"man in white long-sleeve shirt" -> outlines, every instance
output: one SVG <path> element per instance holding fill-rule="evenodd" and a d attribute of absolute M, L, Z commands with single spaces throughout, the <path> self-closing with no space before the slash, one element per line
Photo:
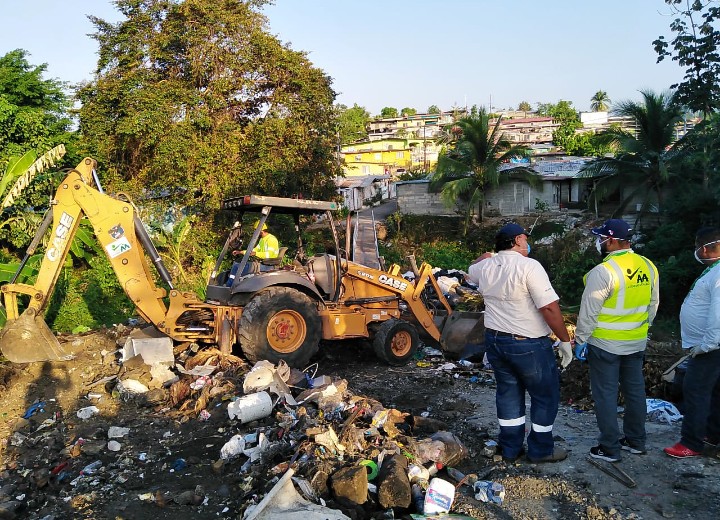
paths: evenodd
<path fill-rule="evenodd" d="M 680 315 L 682 347 L 691 355 L 683 383 L 684 409 L 680 442 L 670 447 L 664 449 L 665 453 L 676 458 L 696 457 L 701 455 L 705 444 L 716 445 L 720 442 L 720 266 L 720 228 L 703 228 L 698 231 L 695 241 L 695 259 L 707 267 L 693 284 L 682 305 Z"/>

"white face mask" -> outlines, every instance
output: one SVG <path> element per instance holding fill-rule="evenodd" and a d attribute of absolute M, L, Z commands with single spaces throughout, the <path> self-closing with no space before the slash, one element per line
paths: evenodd
<path fill-rule="evenodd" d="M 699 257 L 698 252 L 701 249 L 710 245 L 720 242 L 720 240 L 716 240 L 705 244 L 696 248 L 694 251 L 694 256 L 696 260 L 700 263 L 704 265 L 708 264 L 720 259 L 720 257 L 715 257 L 703 258 Z"/>
<path fill-rule="evenodd" d="M 601 241 L 600 237 L 598 237 L 595 242 L 595 246 L 598 253 L 603 254 L 602 248 L 602 244 L 603 244 L 609 240 L 609 238 Z"/>

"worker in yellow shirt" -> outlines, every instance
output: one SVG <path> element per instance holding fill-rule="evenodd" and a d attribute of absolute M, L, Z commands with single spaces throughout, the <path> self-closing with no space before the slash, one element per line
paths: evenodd
<path fill-rule="evenodd" d="M 251 258 L 253 257 L 262 260 L 266 259 L 277 258 L 279 251 L 279 243 L 277 238 L 269 232 L 267 224 L 263 224 L 258 242 L 251 252 Z M 227 283 L 228 287 L 232 286 L 238 271 L 240 263 L 236 261 L 232 266 Z M 249 261 L 240 276 L 243 276 L 252 272 L 253 267 Z M 231 253 L 235 256 L 240 256 L 245 254 L 246 250 L 235 250 Z M 273 270 L 269 267 L 266 269 L 261 263 L 258 270 L 263 271 Z M 259 222 L 256 222 L 254 229 L 257 229 Z"/>

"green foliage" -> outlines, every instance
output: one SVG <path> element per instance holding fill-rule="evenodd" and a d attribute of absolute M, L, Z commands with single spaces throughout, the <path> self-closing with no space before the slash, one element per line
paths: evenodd
<path fill-rule="evenodd" d="M 93 36 L 99 43 L 99 58 L 96 78 L 79 90 L 81 128 L 88 146 L 98 158 L 109 191 L 125 190 L 134 193 L 180 186 L 173 202 L 207 215 L 227 194 L 244 193 L 325 198 L 335 193 L 333 179 L 340 169 L 335 156 L 338 123 L 333 104 L 335 94 L 329 77 L 309 61 L 306 53 L 295 51 L 270 34 L 266 18 L 259 12 L 268 1 L 218 2 L 187 0 L 180 2 L 138 2 L 134 0 L 118 0 L 114 3 L 126 18 L 115 24 L 90 16 L 97 30 Z"/>
<path fill-rule="evenodd" d="M 591 109 L 596 112 L 603 111 L 607 111 L 611 102 L 611 101 L 606 91 L 600 90 L 595 93 L 591 99 Z"/>
<path fill-rule="evenodd" d="M 402 116 L 410 116 L 415 115 L 417 114 L 417 110 L 415 108 L 405 107 L 401 109 L 400 114 Z"/>
<path fill-rule="evenodd" d="M 558 140 L 562 143 L 561 145 L 568 155 L 587 157 L 602 157 L 612 152 L 612 146 L 608 144 L 602 135 L 588 132 L 578 134 L 573 131 L 572 134 L 568 135 L 563 138 L 558 135 Z"/>
<path fill-rule="evenodd" d="M 92 329 L 125 321 L 135 313 L 135 307 L 123 291 L 108 260 L 102 255 L 90 259 L 90 269 L 64 269 L 61 274 L 46 317 L 47 322 L 55 331 L 69 332 L 84 327 Z"/>
<path fill-rule="evenodd" d="M 665 0 L 675 18 L 669 26 L 676 37 L 668 43 L 662 35 L 652 43 L 661 63 L 668 56 L 686 70 L 682 82 L 670 86 L 676 90 L 678 101 L 693 110 L 703 112 L 706 116 L 720 107 L 720 31 L 716 22 L 720 19 L 720 6 L 716 1 L 684 0 Z"/>
<path fill-rule="evenodd" d="M 619 115 L 633 118 L 638 126 L 637 134 L 615 129 L 611 129 L 602 134 L 609 144 L 617 147 L 618 152 L 615 157 L 602 157 L 588 163 L 581 169 L 581 175 L 598 179 L 590 198 L 600 201 L 614 193 L 621 192 L 622 199 L 614 213 L 621 213 L 627 204 L 637 196 L 643 196 L 642 211 L 638 218 L 647 211 L 651 203 L 656 203 L 660 210 L 664 210 L 663 199 L 663 188 L 674 182 L 679 177 L 685 153 L 681 148 L 674 146 L 676 123 L 681 120 L 682 112 L 674 97 L 668 93 L 657 94 L 651 91 L 642 91 L 643 102 L 623 101 L 617 104 L 613 112 Z"/>
<path fill-rule="evenodd" d="M 470 262 L 475 259 L 477 255 L 467 249 L 467 247 L 461 242 L 440 240 L 433 243 L 426 243 L 422 245 L 416 255 L 419 262 L 426 262 L 435 267 L 440 267 L 446 269 L 457 269 L 466 271 Z"/>
<path fill-rule="evenodd" d="M 383 118 L 394 118 L 398 117 L 398 112 L 397 108 L 391 107 L 383 107 L 381 110 L 380 117 Z"/>
<path fill-rule="evenodd" d="M 21 157 L 29 151 L 40 153 L 62 143 L 69 144 L 75 141 L 70 136 L 71 121 L 68 115 L 71 105 L 69 98 L 64 92 L 64 84 L 55 80 L 46 80 L 42 78 L 46 70 L 46 65 L 31 66 L 26 59 L 27 51 L 16 49 L 0 57 L 0 171 L 6 170 L 11 157 Z"/>
<path fill-rule="evenodd" d="M 504 138 L 500 128 L 500 118 L 493 125 L 488 113 L 482 107 L 474 114 L 459 119 L 445 131 L 450 137 L 449 148 L 440 154 L 436 171 L 432 178 L 431 189 L 441 191 L 441 198 L 448 207 L 455 207 L 459 203 L 464 206 L 466 232 L 475 209 L 479 208 L 481 221 L 484 216 L 484 202 L 487 191 L 503 182 L 507 182 L 513 176 L 518 176 L 533 184 L 539 182 L 539 176 L 529 168 L 521 167 L 500 171 L 500 165 L 515 157 L 527 154 L 525 147 L 514 145 Z"/>
<path fill-rule="evenodd" d="M 519 103 L 517 110 L 520 111 L 528 112 L 532 111 L 532 108 L 529 102 L 525 101 L 523 101 Z"/>
<path fill-rule="evenodd" d="M 425 170 L 423 166 L 415 166 L 398 175 L 398 179 L 402 181 L 417 180 L 426 179 L 430 176 L 432 172 Z"/>
<path fill-rule="evenodd" d="M 534 209 L 539 212 L 545 212 L 549 210 L 549 204 L 545 201 L 538 198 L 535 198 L 535 207 Z"/>
<path fill-rule="evenodd" d="M 370 114 L 365 108 L 355 104 L 350 108 L 341 104 L 336 106 L 338 121 L 338 129 L 340 144 L 345 144 L 366 139 L 368 135 L 367 126 L 370 120 Z"/>
<path fill-rule="evenodd" d="M 427 112 L 429 114 L 440 114 L 441 112 L 440 108 L 436 105 L 432 105 L 428 107 Z"/>

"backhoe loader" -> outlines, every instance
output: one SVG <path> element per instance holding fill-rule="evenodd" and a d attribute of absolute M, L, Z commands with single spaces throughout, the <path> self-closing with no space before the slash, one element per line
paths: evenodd
<path fill-rule="evenodd" d="M 344 249 L 340 247 L 334 216 L 338 204 L 332 202 L 251 195 L 224 200 L 223 209 L 237 212 L 240 218 L 227 237 L 209 281 L 204 302 L 195 294 L 178 290 L 127 195 L 110 196 L 102 190 L 93 158 L 86 158 L 66 176 L 58 188 L 48 212 L 12 281 L 1 288 L 7 312 L 7 324 L 0 333 L 0 349 L 10 361 L 19 363 L 68 359 L 63 349 L 42 318 L 81 220 L 87 218 L 121 285 L 143 319 L 174 340 L 208 345 L 217 344 L 223 354 L 230 354 L 234 345 L 239 345 L 248 360 L 286 361 L 290 366 L 303 368 L 318 349 L 321 340 L 369 338 L 378 357 L 395 366 L 410 361 L 419 344 L 418 328 L 441 345 L 451 334 L 442 325 L 459 323 L 426 263 L 418 267 L 413 283 L 399 276 L 399 266 L 392 266 L 386 271 L 370 268 L 348 260 L 349 232 Z M 252 262 L 251 253 L 270 212 L 292 215 L 298 238 L 293 264 L 282 266 L 282 258 L 266 260 L 264 268 L 245 269 Z M 301 215 L 323 216 L 331 230 L 335 254 L 323 253 L 307 258 L 300 232 Z M 242 230 L 242 214 L 256 212 L 259 218 L 233 280 L 229 281 L 228 271 L 220 270 L 227 255 L 237 246 Z M 50 228 L 50 237 L 34 284 L 15 283 L 23 266 Z M 166 288 L 157 286 L 147 259 L 152 263 Z M 20 313 L 20 295 L 28 297 L 24 312 Z M 438 312 L 430 303 L 430 295 L 440 305 Z"/>

